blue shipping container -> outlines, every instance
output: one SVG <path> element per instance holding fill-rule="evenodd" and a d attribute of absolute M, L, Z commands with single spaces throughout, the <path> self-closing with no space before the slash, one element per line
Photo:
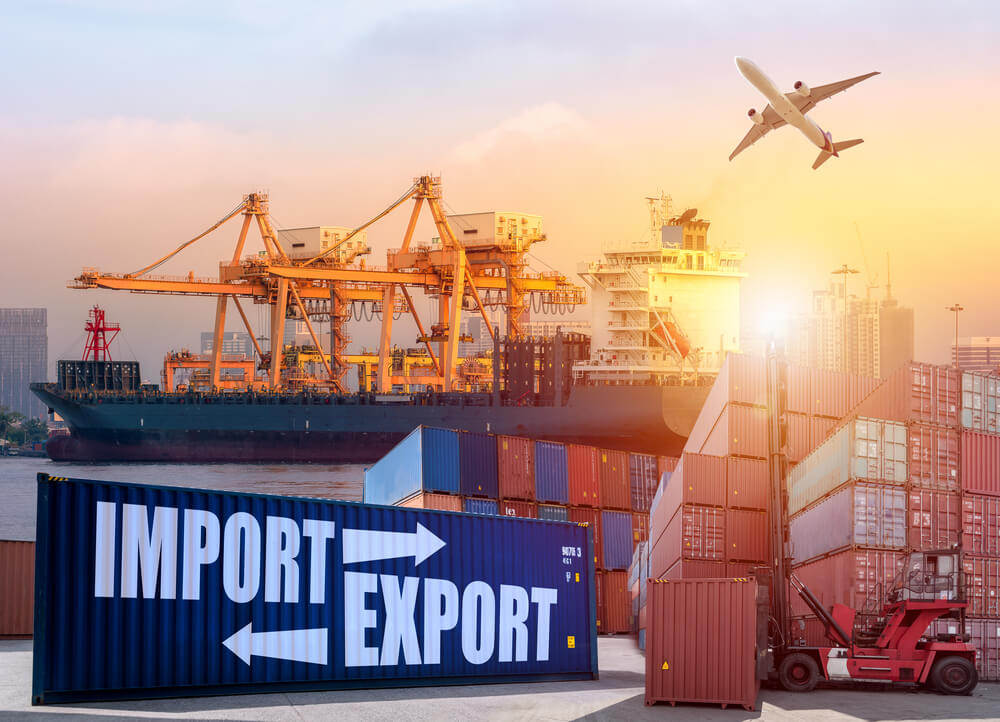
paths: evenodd
<path fill-rule="evenodd" d="M 629 455 L 629 468 L 632 510 L 638 512 L 648 512 L 659 481 L 657 458 L 651 455 L 634 453 Z"/>
<path fill-rule="evenodd" d="M 597 677 L 596 600 L 591 538 L 586 528 L 563 523 L 295 498 L 56 478 L 40 473 L 38 486 L 32 703 L 273 691 L 522 681 L 528 679 L 589 679 Z"/>
<path fill-rule="evenodd" d="M 462 495 L 498 498 L 498 465 L 496 436 L 490 434 L 475 432 L 460 432 L 458 436 L 459 440 L 460 470 L 460 486 Z"/>
<path fill-rule="evenodd" d="M 646 647 L 646 628 L 641 628 L 643 629 L 639 629 L 638 636 L 638 649 L 645 651 Z"/>
<path fill-rule="evenodd" d="M 539 504 L 537 510 L 537 518 L 552 521 L 568 521 L 568 507 L 562 506 Z"/>
<path fill-rule="evenodd" d="M 536 497 L 539 502 L 548 502 L 568 504 L 569 498 L 568 464 L 566 447 L 561 443 L 537 441 L 535 445 L 535 467 Z"/>
<path fill-rule="evenodd" d="M 495 515 L 499 514 L 498 502 L 496 500 L 477 498 L 465 498 L 463 505 L 464 511 L 468 513 L 490 515 Z"/>
<path fill-rule="evenodd" d="M 628 570 L 633 557 L 634 541 L 632 531 L 632 517 L 629 512 L 603 511 L 601 521 L 601 530 L 603 550 L 603 569 L 610 570 Z"/>
<path fill-rule="evenodd" d="M 365 503 L 372 504 L 393 505 L 422 491 L 460 494 L 460 463 L 458 431 L 419 426 L 365 472 L 363 499 Z"/>

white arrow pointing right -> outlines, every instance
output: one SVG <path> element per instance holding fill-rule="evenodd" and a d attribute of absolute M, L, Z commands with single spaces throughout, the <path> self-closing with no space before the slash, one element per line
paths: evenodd
<path fill-rule="evenodd" d="M 325 665 L 328 663 L 328 628 L 303 629 L 253 633 L 251 622 L 222 642 L 222 644 L 249 666 L 251 662 L 251 656 L 265 657 Z"/>
<path fill-rule="evenodd" d="M 360 562 L 411 556 L 415 557 L 415 565 L 419 566 L 422 562 L 445 546 L 445 542 L 418 522 L 414 533 L 391 532 L 359 529 L 343 529 L 343 563 L 348 564 Z"/>

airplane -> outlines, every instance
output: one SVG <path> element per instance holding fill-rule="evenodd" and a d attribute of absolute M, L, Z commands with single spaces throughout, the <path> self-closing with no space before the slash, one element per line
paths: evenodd
<path fill-rule="evenodd" d="M 800 81 L 794 83 L 792 92 L 782 94 L 771 79 L 752 61 L 743 57 L 736 57 L 735 62 L 740 73 L 759 91 L 766 97 L 769 103 L 760 114 L 752 107 L 747 114 L 753 123 L 751 129 L 729 157 L 730 162 L 736 156 L 770 131 L 787 124 L 796 128 L 821 150 L 812 167 L 815 171 L 831 157 L 839 157 L 839 152 L 862 143 L 864 139 L 854 139 L 834 143 L 830 133 L 825 131 L 805 114 L 821 101 L 879 73 L 873 72 L 845 80 L 813 88 Z"/>

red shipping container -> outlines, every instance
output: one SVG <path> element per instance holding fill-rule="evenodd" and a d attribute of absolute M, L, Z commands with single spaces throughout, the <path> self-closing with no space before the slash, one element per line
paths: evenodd
<path fill-rule="evenodd" d="M 734 455 L 761 458 L 767 458 L 767 417 L 766 410 L 762 408 L 729 404 L 720 415 L 717 422 L 700 449 L 694 449 L 686 445 L 685 450 L 710 455 L 721 456 Z"/>
<path fill-rule="evenodd" d="M 35 543 L 28 541 L 10 541 L 0 540 L 0 638 L 30 638 L 33 632 Z"/>
<path fill-rule="evenodd" d="M 600 507 L 608 509 L 631 510 L 631 495 L 629 463 L 628 453 L 619 451 L 599 449 Z"/>
<path fill-rule="evenodd" d="M 786 455 L 789 463 L 797 463 L 801 461 L 811 452 L 814 447 L 810 433 L 810 417 L 797 413 L 787 413 L 786 418 Z"/>
<path fill-rule="evenodd" d="M 738 457 L 727 457 L 727 506 L 731 508 L 737 508 L 765 510 L 769 509 L 769 479 L 768 462 L 764 460 L 750 459 Z"/>
<path fill-rule="evenodd" d="M 812 409 L 810 388 L 811 368 L 790 364 L 787 368 L 787 379 L 786 411 L 797 414 L 808 415 Z"/>
<path fill-rule="evenodd" d="M 726 560 L 736 562 L 766 562 L 770 560 L 769 547 L 769 532 L 767 512 L 758 511 L 727 509 L 725 525 L 726 533 Z"/>
<path fill-rule="evenodd" d="M 996 618 L 1000 617 L 1000 559 L 995 558 L 966 555 L 963 560 L 963 566 L 966 588 L 966 597 L 968 602 L 967 615 L 978 617 Z"/>
<path fill-rule="evenodd" d="M 534 440 L 522 437 L 500 435 L 496 437 L 497 447 L 499 494 L 501 498 L 534 501 L 535 495 Z"/>
<path fill-rule="evenodd" d="M 957 491 L 959 487 L 959 463 L 960 435 L 957 430 L 930 426 L 923 424 L 911 424 L 908 428 L 909 460 L 908 470 L 910 483 L 915 486 L 946 491 Z"/>
<path fill-rule="evenodd" d="M 649 540 L 649 515 L 641 512 L 632 512 L 633 546 Z"/>
<path fill-rule="evenodd" d="M 1000 681 L 1000 621 L 988 619 L 977 619 L 967 618 L 965 624 L 965 632 L 970 635 L 971 641 L 976 646 L 976 666 L 980 679 L 984 681 Z"/>
<path fill-rule="evenodd" d="M 697 454 L 684 453 L 678 466 L 672 474 L 669 483 L 663 491 L 662 497 L 657 508 L 664 507 L 668 519 L 672 517 L 674 511 L 682 504 L 695 504 L 707 506 L 725 506 L 727 496 L 727 458 L 720 456 L 709 456 Z"/>
<path fill-rule="evenodd" d="M 809 418 L 809 438 L 810 452 L 822 443 L 838 425 L 840 422 L 836 419 L 819 416 L 813 416 Z"/>
<path fill-rule="evenodd" d="M 665 579 L 688 579 L 711 578 L 723 578 L 732 576 L 726 563 L 721 561 L 702 561 L 679 559 L 661 577 Z"/>
<path fill-rule="evenodd" d="M 675 469 L 679 461 L 678 457 L 657 456 L 658 473 L 661 477 L 664 472 L 673 472 Z"/>
<path fill-rule="evenodd" d="M 854 548 L 795 566 L 793 571 L 812 591 L 827 609 L 834 603 L 844 604 L 860 612 L 879 612 L 885 601 L 885 595 L 892 587 L 893 581 L 902 564 L 903 553 L 895 551 Z M 806 616 L 812 613 L 796 593 L 789 594 L 792 616 Z"/>
<path fill-rule="evenodd" d="M 961 434 L 961 486 L 964 491 L 995 496 L 1000 496 L 1000 436 L 963 430 Z"/>
<path fill-rule="evenodd" d="M 977 555 L 994 556 L 1000 556 L 1000 498 L 982 495 L 966 494 L 962 496 L 963 517 L 962 521 L 963 527 L 962 545 L 965 552 Z"/>
<path fill-rule="evenodd" d="M 691 559 L 725 561 L 724 533 L 725 513 L 722 509 L 689 505 L 684 505 L 678 510 L 658 541 L 656 545 L 667 544 L 665 549 L 667 562 L 662 571 L 668 569 L 677 559 Z"/>
<path fill-rule="evenodd" d="M 913 362 L 904 365 L 892 372 L 879 387 L 862 402 L 857 410 L 859 415 L 898 421 L 925 423 L 954 428 L 959 426 L 959 417 L 961 406 L 960 374 L 955 368 Z"/>
<path fill-rule="evenodd" d="M 851 386 L 849 374 L 824 369 L 810 368 L 810 394 L 811 400 L 810 415 L 826 416 L 833 418 L 841 418 L 847 415 L 852 406 Z"/>
<path fill-rule="evenodd" d="M 757 584 L 751 580 L 712 579 L 708 580 L 660 581 L 649 584 L 648 591 L 649 612 L 646 639 L 646 704 L 688 702 L 741 705 L 748 710 L 754 709 L 759 688 L 756 671 L 757 655 Z M 720 622 L 724 620 L 724 633 L 720 633 Z"/>
<path fill-rule="evenodd" d="M 628 584 L 628 571 L 607 571 L 599 573 L 604 577 L 602 584 L 604 602 L 603 607 L 604 611 L 601 628 L 603 634 L 616 634 L 629 633 L 631 629 L 631 599 Z"/>
<path fill-rule="evenodd" d="M 426 492 L 421 492 L 397 504 L 397 506 L 448 511 L 463 511 L 462 497 L 456 495 L 452 495 Z"/>
<path fill-rule="evenodd" d="M 568 512 L 568 517 L 569 521 L 581 524 L 588 524 L 593 530 L 593 538 L 595 557 L 595 569 L 603 569 L 603 540 L 601 532 L 601 510 L 586 508 L 570 508 Z"/>
<path fill-rule="evenodd" d="M 519 500 L 500 500 L 498 507 L 498 512 L 500 515 L 526 518 L 537 518 L 537 504 Z"/>
<path fill-rule="evenodd" d="M 908 512 L 909 520 L 907 533 L 909 548 L 921 551 L 934 551 L 955 548 L 960 544 L 962 525 L 962 508 L 959 494 L 952 492 L 911 489 L 908 501 Z"/>
<path fill-rule="evenodd" d="M 573 444 L 566 444 L 568 467 L 569 503 L 573 506 L 582 506 L 601 507 L 600 493 L 599 450 L 595 447 Z"/>

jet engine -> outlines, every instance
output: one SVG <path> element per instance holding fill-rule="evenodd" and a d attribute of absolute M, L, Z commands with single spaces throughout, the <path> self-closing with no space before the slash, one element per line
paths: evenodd
<path fill-rule="evenodd" d="M 801 96 L 805 97 L 809 97 L 811 92 L 810 88 L 806 84 L 801 81 L 796 81 L 793 86 L 796 92 Z"/>
<path fill-rule="evenodd" d="M 747 114 L 750 119 L 757 125 L 761 125 L 764 123 L 763 119 L 760 115 L 755 108 L 751 108 Z"/>

